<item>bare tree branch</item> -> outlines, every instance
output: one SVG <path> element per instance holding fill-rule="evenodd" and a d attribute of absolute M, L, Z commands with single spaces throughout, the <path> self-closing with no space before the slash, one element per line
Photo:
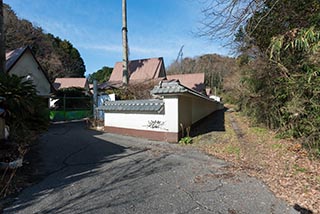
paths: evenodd
<path fill-rule="evenodd" d="M 238 31 L 239 27 L 247 24 L 247 20 L 256 12 L 262 9 L 264 5 L 267 0 L 231 0 L 227 1 L 219 0 L 207 0 L 205 8 L 202 11 L 204 17 L 201 23 L 202 26 L 199 30 L 198 36 L 203 37 L 208 37 L 209 39 L 224 38 L 230 39 L 234 34 Z M 270 10 L 274 9 L 272 7 Z M 268 12 L 266 16 L 269 14 Z"/>

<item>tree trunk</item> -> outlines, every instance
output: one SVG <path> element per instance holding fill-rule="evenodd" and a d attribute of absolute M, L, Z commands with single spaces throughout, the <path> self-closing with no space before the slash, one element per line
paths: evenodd
<path fill-rule="evenodd" d="M 0 72 L 5 72 L 5 66 L 6 62 L 5 53 L 5 42 L 4 29 L 4 25 L 3 8 L 3 0 L 0 0 Z"/>
<path fill-rule="evenodd" d="M 129 80 L 128 73 L 128 47 L 127 30 L 127 13 L 126 4 L 126 0 L 122 0 L 122 34 L 123 52 L 123 79 L 122 81 L 124 85 L 127 85 Z"/>

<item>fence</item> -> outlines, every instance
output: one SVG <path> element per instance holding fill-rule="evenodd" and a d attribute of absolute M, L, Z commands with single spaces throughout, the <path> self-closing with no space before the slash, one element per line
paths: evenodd
<path fill-rule="evenodd" d="M 92 97 L 53 97 L 55 98 L 50 98 L 50 120 L 53 121 L 64 121 L 77 120 L 89 117 L 92 117 L 93 113 L 92 107 L 93 105 Z"/>

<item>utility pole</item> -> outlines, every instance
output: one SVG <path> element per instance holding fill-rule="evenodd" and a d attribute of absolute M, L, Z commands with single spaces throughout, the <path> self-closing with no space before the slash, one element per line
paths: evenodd
<path fill-rule="evenodd" d="M 3 0 L 0 0 L 0 72 L 5 72 L 5 66 L 6 62 L 5 53 L 5 43 L 4 26 L 3 8 Z"/>
<path fill-rule="evenodd" d="M 127 31 L 128 33 L 127 24 L 127 15 L 126 0 L 122 0 L 122 35 L 123 53 L 123 76 L 122 81 L 124 85 L 127 85 L 129 81 L 128 62 L 128 44 Z"/>

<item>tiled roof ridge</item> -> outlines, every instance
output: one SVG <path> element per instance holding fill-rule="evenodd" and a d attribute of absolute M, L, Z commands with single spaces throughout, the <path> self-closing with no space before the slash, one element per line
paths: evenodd
<path fill-rule="evenodd" d="M 179 80 L 168 80 L 170 81 L 163 80 L 165 81 L 160 81 L 160 83 L 151 90 L 151 94 L 155 95 L 168 94 L 178 94 L 189 93 L 207 100 L 214 101 L 208 97 L 202 94 L 195 90 L 189 88 L 181 84 Z"/>
<path fill-rule="evenodd" d="M 164 102 L 163 100 L 155 99 L 151 99 L 147 100 L 127 100 L 109 101 L 105 101 L 103 106 L 99 107 L 98 110 L 106 110 L 112 112 L 146 112 L 159 114 L 163 113 L 164 109 Z"/>
<path fill-rule="evenodd" d="M 151 105 L 156 104 L 154 105 L 162 104 L 163 102 L 162 100 L 156 99 L 146 99 L 144 100 L 123 100 L 111 101 L 107 101 L 106 100 L 105 105 Z"/>

